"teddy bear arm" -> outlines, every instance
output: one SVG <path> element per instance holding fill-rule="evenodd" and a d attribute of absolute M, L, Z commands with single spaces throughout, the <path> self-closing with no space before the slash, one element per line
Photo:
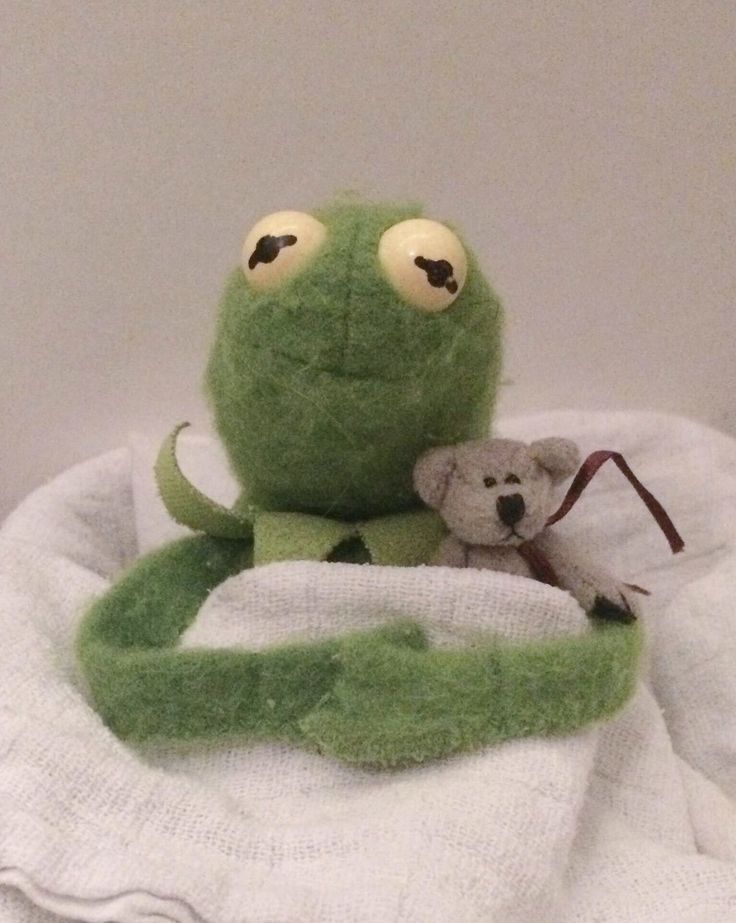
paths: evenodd
<path fill-rule="evenodd" d="M 433 561 L 434 564 L 452 567 L 468 567 L 467 545 L 454 535 L 448 535 L 441 543 Z"/>
<path fill-rule="evenodd" d="M 623 584 L 596 562 L 591 560 L 570 541 L 548 529 L 535 539 L 535 544 L 546 557 L 555 573 L 560 587 L 570 592 L 588 614 L 607 620 L 629 622 L 636 618 L 635 610 L 629 598 L 623 593 Z"/>

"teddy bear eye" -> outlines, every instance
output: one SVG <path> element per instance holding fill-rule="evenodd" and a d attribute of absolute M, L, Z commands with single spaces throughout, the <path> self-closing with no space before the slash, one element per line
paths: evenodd
<path fill-rule="evenodd" d="M 520 484 L 521 482 L 518 476 L 514 474 L 510 474 L 506 476 L 505 481 L 506 484 Z"/>
<path fill-rule="evenodd" d="M 497 480 L 490 476 L 486 476 L 488 477 L 484 477 L 483 482 L 486 487 L 489 488 L 493 487 L 497 485 Z"/>

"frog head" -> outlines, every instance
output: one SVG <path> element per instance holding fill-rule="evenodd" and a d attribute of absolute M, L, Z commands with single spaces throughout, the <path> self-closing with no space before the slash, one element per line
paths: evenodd
<path fill-rule="evenodd" d="M 500 367 L 501 307 L 471 253 L 447 226 L 421 218 L 420 208 L 342 201 L 312 213 L 280 212 L 261 220 L 246 238 L 241 265 L 231 273 L 223 296 L 216 336 L 206 373 L 206 384 L 218 431 L 249 503 L 261 509 L 298 511 L 351 519 L 403 511 L 417 504 L 411 475 L 417 457 L 429 447 L 477 438 L 487 433 Z"/>

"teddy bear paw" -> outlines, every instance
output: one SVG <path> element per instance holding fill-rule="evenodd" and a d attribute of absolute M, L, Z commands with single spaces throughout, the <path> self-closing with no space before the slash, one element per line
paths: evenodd
<path fill-rule="evenodd" d="M 615 602 L 603 595 L 597 595 L 594 602 L 591 612 L 592 616 L 608 621 L 612 621 L 624 623 L 630 623 L 636 620 L 636 616 L 625 597 L 621 594 L 622 603 Z"/>

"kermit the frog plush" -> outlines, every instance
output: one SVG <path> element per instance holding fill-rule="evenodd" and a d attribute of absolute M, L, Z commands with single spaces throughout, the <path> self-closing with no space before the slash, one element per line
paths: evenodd
<path fill-rule="evenodd" d="M 422 505 L 411 484 L 414 464 L 425 449 L 485 436 L 496 392 L 500 365 L 501 308 L 472 255 L 450 227 L 421 217 L 419 208 L 343 201 L 313 213 L 279 212 L 260 220 L 246 237 L 241 264 L 228 279 L 206 376 L 217 428 L 243 492 L 232 510 L 214 503 L 185 479 L 175 460 L 177 429 L 165 442 L 155 468 L 161 495 L 173 517 L 199 534 L 168 545 L 137 562 L 87 613 L 78 636 L 78 655 L 95 707 L 117 735 L 131 740 L 225 738 L 284 740 L 357 763 L 394 767 L 529 734 L 568 732 L 617 710 L 633 690 L 640 639 L 636 626 L 598 625 L 586 634 L 518 645 L 493 641 L 471 650 L 431 649 L 420 626 L 412 622 L 388 624 L 379 631 L 252 652 L 243 649 L 183 650 L 175 646 L 212 588 L 242 569 L 275 561 L 300 560 L 407 566 L 429 563 L 445 531 L 439 516 Z"/>

